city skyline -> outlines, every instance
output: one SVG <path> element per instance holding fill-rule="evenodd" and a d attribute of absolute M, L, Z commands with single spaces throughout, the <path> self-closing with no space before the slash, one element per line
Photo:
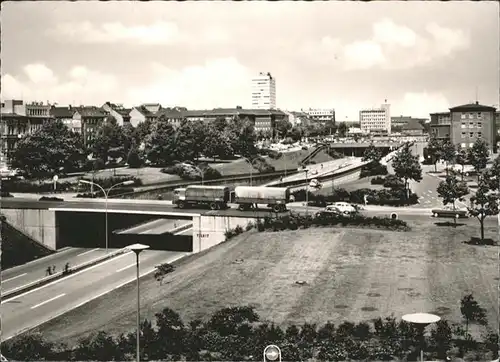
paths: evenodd
<path fill-rule="evenodd" d="M 393 116 L 406 115 L 428 118 L 431 112 L 447 111 L 450 107 L 478 100 L 482 104 L 498 106 L 499 72 L 498 33 L 498 3 L 313 3 L 97 3 L 3 3 L 2 99 L 22 98 L 28 101 L 48 101 L 63 104 L 94 104 L 99 106 L 108 101 L 130 106 L 158 102 L 165 106 L 184 106 L 190 109 L 206 109 L 241 106 L 250 109 L 251 78 L 264 69 L 280 80 L 276 101 L 278 109 L 298 111 L 302 108 L 335 108 L 337 120 L 357 120 L 360 109 L 377 108 L 387 98 Z M 16 30 L 19 25 L 27 23 L 31 26 Z"/>

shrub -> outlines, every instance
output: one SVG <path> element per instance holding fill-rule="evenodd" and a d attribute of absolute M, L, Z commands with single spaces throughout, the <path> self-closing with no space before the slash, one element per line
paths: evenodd
<path fill-rule="evenodd" d="M 259 157 L 254 158 L 252 161 L 252 165 L 259 173 L 263 173 L 274 172 L 276 168 L 268 163 L 267 163 L 265 159 L 259 156 Z"/>
<path fill-rule="evenodd" d="M 40 198 L 39 201 L 64 201 L 63 199 L 55 197 L 48 197 L 44 196 Z"/>
<path fill-rule="evenodd" d="M 30 181 L 22 180 L 7 180 L 2 182 L 2 192 L 11 193 L 11 192 L 26 193 L 39 193 L 54 192 L 53 182 L 35 183 Z M 63 191 L 68 191 L 75 190 L 78 184 L 70 182 L 64 181 L 62 182 L 58 182 L 57 185 L 56 190 L 60 192 Z"/>
<path fill-rule="evenodd" d="M 174 165 L 172 166 L 168 166 L 164 168 L 160 169 L 160 172 L 172 175 L 178 175 L 180 172 L 179 167 L 178 165 Z"/>
<path fill-rule="evenodd" d="M 211 180 L 218 179 L 222 177 L 222 175 L 218 170 L 213 168 L 206 163 L 202 163 L 197 167 L 202 171 L 204 180 Z"/>
<path fill-rule="evenodd" d="M 104 197 L 104 196 L 103 192 L 99 189 L 98 191 L 94 191 L 93 193 L 89 192 L 79 193 L 76 196 L 76 198 L 100 198 Z M 123 187 L 123 188 L 118 187 L 112 189 L 108 196 L 113 196 L 125 194 L 134 192 L 134 188 L 127 187 Z"/>
<path fill-rule="evenodd" d="M 143 165 L 143 161 L 140 156 L 139 152 L 135 146 L 133 146 L 130 150 L 127 159 L 128 166 L 131 168 L 139 168 Z"/>
<path fill-rule="evenodd" d="M 239 225 L 233 229 L 229 229 L 225 231 L 224 236 L 225 234 L 225 239 L 226 241 L 229 240 L 235 236 L 236 236 L 243 233 L 245 230 Z M 248 228 L 248 225 L 247 226 Z"/>
<path fill-rule="evenodd" d="M 383 185 L 385 182 L 385 178 L 380 176 L 375 176 L 377 177 L 372 178 L 370 182 L 371 184 L 376 185 Z"/>
<path fill-rule="evenodd" d="M 387 175 L 388 173 L 387 167 L 379 162 L 372 162 L 363 166 L 361 170 L 360 177 L 361 178 L 365 178 L 363 177 L 382 175 Z"/>
<path fill-rule="evenodd" d="M 397 177 L 397 176 L 390 174 L 385 177 L 385 182 L 384 180 L 383 186 L 387 188 L 398 189 L 404 188 L 404 181 Z"/>

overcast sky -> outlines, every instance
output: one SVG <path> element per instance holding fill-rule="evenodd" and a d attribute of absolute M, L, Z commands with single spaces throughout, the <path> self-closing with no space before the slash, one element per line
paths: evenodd
<path fill-rule="evenodd" d="M 251 77 L 261 71 L 270 72 L 276 79 L 277 106 L 281 109 L 294 110 L 311 107 L 336 108 L 337 120 L 358 120 L 358 110 L 379 106 L 386 98 L 391 105 L 391 115 L 406 115 L 426 117 L 430 113 L 475 100 L 476 86 L 480 102 L 489 105 L 499 105 L 499 5 L 495 2 L 332 2 L 12 2 L 2 3 L 2 99 L 16 98 L 72 104 L 101 105 L 107 101 L 133 106 L 143 103 L 159 102 L 165 106 L 185 106 L 191 109 L 243 106 L 251 107 Z"/>

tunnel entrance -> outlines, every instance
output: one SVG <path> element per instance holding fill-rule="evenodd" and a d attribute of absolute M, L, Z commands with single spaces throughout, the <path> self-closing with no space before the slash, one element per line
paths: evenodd
<path fill-rule="evenodd" d="M 174 235 L 168 232 L 178 226 L 192 222 L 192 217 L 171 216 L 165 215 L 129 214 L 108 212 L 108 248 L 121 248 L 136 243 L 148 244 L 153 250 L 185 251 L 190 252 L 193 248 L 191 235 Z M 58 229 L 57 248 L 68 247 L 105 248 L 106 244 L 105 229 L 105 212 L 56 211 L 56 221 Z M 135 233 L 119 233 L 135 227 L 139 231 Z M 148 223 L 155 224 L 151 229 L 146 228 Z M 146 226 L 141 229 L 142 224 Z"/>

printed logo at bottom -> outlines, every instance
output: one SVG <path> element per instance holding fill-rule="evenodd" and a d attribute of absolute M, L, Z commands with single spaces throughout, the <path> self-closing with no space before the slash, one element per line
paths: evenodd
<path fill-rule="evenodd" d="M 280 348 L 275 345 L 268 345 L 264 350 L 264 362 L 269 361 L 281 361 L 281 352 Z"/>

